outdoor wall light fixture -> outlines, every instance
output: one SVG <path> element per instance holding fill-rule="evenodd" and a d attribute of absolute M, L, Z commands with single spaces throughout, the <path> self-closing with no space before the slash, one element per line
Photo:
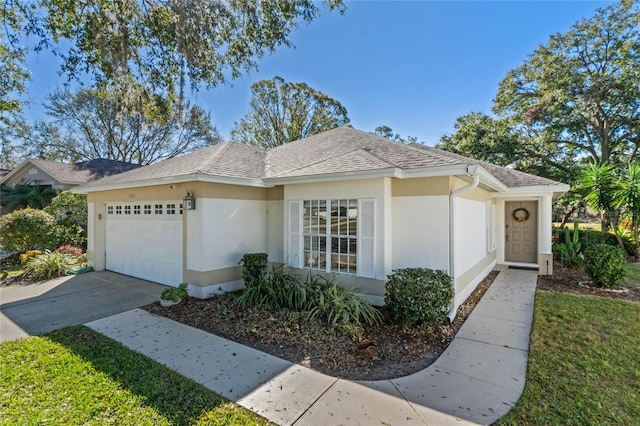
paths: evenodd
<path fill-rule="evenodd" d="M 184 205 L 186 210 L 195 210 L 196 208 L 196 201 L 191 191 L 187 191 L 187 194 L 183 200 Z"/>

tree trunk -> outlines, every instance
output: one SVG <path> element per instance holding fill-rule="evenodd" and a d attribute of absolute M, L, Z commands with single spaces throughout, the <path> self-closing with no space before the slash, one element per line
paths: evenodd
<path fill-rule="evenodd" d="M 563 229 L 566 225 L 569 219 L 573 214 L 576 210 L 575 206 L 574 208 L 571 208 L 571 209 L 567 214 L 563 215 L 563 217 L 562 221 L 560 225 L 560 229 Z"/>

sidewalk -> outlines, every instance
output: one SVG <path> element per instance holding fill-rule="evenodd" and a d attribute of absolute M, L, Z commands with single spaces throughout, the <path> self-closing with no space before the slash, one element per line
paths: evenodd
<path fill-rule="evenodd" d="M 536 281 L 536 273 L 518 270 L 503 270 L 498 276 L 442 356 L 428 368 L 409 376 L 391 380 L 368 382 L 355 382 L 331 377 L 194 328 L 136 309 L 91 322 L 86 325 L 146 355 L 278 424 L 285 425 L 353 424 L 430 425 L 490 424 L 508 412 L 520 397 L 524 386 Z"/>

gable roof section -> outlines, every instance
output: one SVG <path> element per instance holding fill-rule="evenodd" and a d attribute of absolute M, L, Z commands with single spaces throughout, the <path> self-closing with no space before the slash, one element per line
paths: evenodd
<path fill-rule="evenodd" d="M 3 177 L 0 181 L 4 182 L 9 180 L 14 176 L 18 175 L 30 165 L 36 166 L 42 171 L 47 174 L 60 183 L 65 184 L 79 185 L 111 175 L 121 173 L 141 166 L 131 163 L 99 158 L 74 164 L 68 164 L 38 159 L 29 159 Z"/>
<path fill-rule="evenodd" d="M 119 185 L 131 183 L 185 177 L 190 179 L 197 175 L 217 176 L 230 179 L 260 180 L 264 173 L 264 151 L 248 145 L 230 142 L 211 146 L 182 156 L 169 159 L 120 174 L 107 177 L 98 181 L 92 182 L 83 187 L 88 189 L 96 187 Z"/>
<path fill-rule="evenodd" d="M 509 188 L 538 188 L 545 187 L 561 192 L 566 185 L 547 179 L 483 162 L 438 149 L 418 144 L 402 144 L 365 132 L 346 127 L 340 127 L 310 137 L 267 150 L 239 143 L 228 142 L 212 146 L 178 157 L 116 175 L 107 177 L 83 186 L 81 190 L 89 192 L 119 188 L 192 180 L 196 180 L 257 186 L 266 186 L 310 180 L 329 180 L 371 176 L 390 176 L 401 177 L 456 174 L 463 175 L 479 171 L 485 184 L 501 192 Z"/>

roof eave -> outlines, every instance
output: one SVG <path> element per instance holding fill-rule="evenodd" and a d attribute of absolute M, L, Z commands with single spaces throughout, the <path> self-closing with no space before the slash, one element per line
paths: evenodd
<path fill-rule="evenodd" d="M 132 188 L 156 186 L 160 185 L 175 184 L 198 181 L 204 182 L 256 187 L 268 187 L 259 179 L 245 179 L 221 176 L 217 176 L 199 173 L 191 174 L 133 181 L 127 182 L 99 185 L 82 185 L 71 189 L 72 193 L 82 194 Z"/>
<path fill-rule="evenodd" d="M 3 184 L 8 181 L 13 177 L 20 174 L 26 167 L 29 164 L 37 168 L 44 173 L 50 176 L 52 179 L 61 183 L 65 183 L 60 180 L 56 175 L 38 165 L 29 158 L 22 163 L 6 175 L 0 179 L 0 184 Z"/>
<path fill-rule="evenodd" d="M 494 194 L 494 197 L 503 197 L 526 196 L 543 196 L 551 194 L 555 198 L 570 190 L 570 186 L 566 184 L 557 183 L 559 184 L 547 185 L 538 185 L 515 187 L 508 188 L 506 192 L 498 194 Z"/>

